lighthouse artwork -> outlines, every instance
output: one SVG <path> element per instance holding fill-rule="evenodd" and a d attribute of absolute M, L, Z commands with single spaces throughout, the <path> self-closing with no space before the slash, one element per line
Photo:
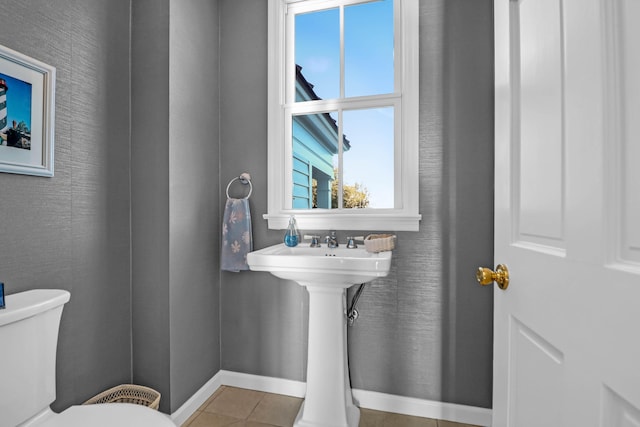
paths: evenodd
<path fill-rule="evenodd" d="M 54 166 L 54 125 L 56 68 L 40 61 L 0 45 L 0 172 L 4 172 L 52 177 Z"/>
<path fill-rule="evenodd" d="M 4 74 L 0 73 L 0 144 L 17 149 L 31 149 L 31 116 L 32 94 L 32 85 L 23 81 Z"/>

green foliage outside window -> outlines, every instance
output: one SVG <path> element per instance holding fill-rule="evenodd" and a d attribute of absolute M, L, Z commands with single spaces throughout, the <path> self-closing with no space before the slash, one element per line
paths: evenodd
<path fill-rule="evenodd" d="M 355 183 L 354 185 L 349 185 L 343 184 L 343 204 L 344 208 L 365 208 L 369 206 L 369 197 L 370 195 L 368 189 L 363 185 L 359 183 Z M 331 204 L 332 208 L 338 208 L 338 180 L 336 179 L 331 182 L 331 190 L 332 194 L 331 199 Z M 317 182 L 314 178 L 312 187 L 313 197 L 313 208 L 317 208 Z M 337 170 L 334 170 L 334 176 L 338 176 Z"/>

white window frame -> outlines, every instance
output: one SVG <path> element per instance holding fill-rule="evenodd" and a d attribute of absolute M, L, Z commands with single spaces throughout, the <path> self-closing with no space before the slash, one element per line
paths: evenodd
<path fill-rule="evenodd" d="M 392 209 L 366 208 L 362 209 L 291 209 L 292 173 L 291 148 L 287 142 L 291 140 L 291 114 L 287 114 L 287 109 L 295 108 L 296 113 L 304 112 L 304 107 L 288 105 L 286 100 L 294 97 L 288 92 L 294 88 L 286 88 L 286 73 L 294 73 L 294 60 L 292 52 L 287 52 L 287 40 L 293 40 L 293 32 L 285 33 L 288 8 L 329 8 L 358 3 L 363 0 L 269 0 L 268 59 L 268 213 L 264 215 L 270 229 L 286 229 L 290 215 L 295 215 L 299 227 L 303 229 L 418 231 L 421 216 L 418 211 L 419 203 L 419 48 L 419 0 L 395 0 L 395 25 L 396 31 L 395 64 L 395 89 L 400 91 L 384 96 L 389 98 L 389 105 L 393 105 L 395 114 L 401 115 L 395 130 L 394 165 L 395 181 L 394 190 L 396 207 Z M 348 99 L 349 108 L 367 108 L 371 106 L 363 96 Z M 328 111 L 336 111 L 328 99 L 312 102 Z"/>

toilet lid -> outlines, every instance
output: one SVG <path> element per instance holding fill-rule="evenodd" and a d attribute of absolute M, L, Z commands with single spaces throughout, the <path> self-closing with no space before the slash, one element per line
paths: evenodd
<path fill-rule="evenodd" d="M 85 427 L 89 426 L 94 427 L 177 427 L 167 415 L 143 406 L 124 403 L 104 403 L 106 404 L 83 405 L 73 406 L 59 414 L 48 419 L 41 427 Z"/>

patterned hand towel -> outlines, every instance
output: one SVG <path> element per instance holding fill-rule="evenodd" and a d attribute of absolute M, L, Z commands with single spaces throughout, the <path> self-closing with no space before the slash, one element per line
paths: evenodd
<path fill-rule="evenodd" d="M 237 272 L 250 269 L 247 263 L 247 253 L 253 251 L 252 237 L 251 218 L 248 198 L 238 199 L 228 198 L 226 203 L 223 220 L 222 228 L 221 268 L 228 271 Z"/>

